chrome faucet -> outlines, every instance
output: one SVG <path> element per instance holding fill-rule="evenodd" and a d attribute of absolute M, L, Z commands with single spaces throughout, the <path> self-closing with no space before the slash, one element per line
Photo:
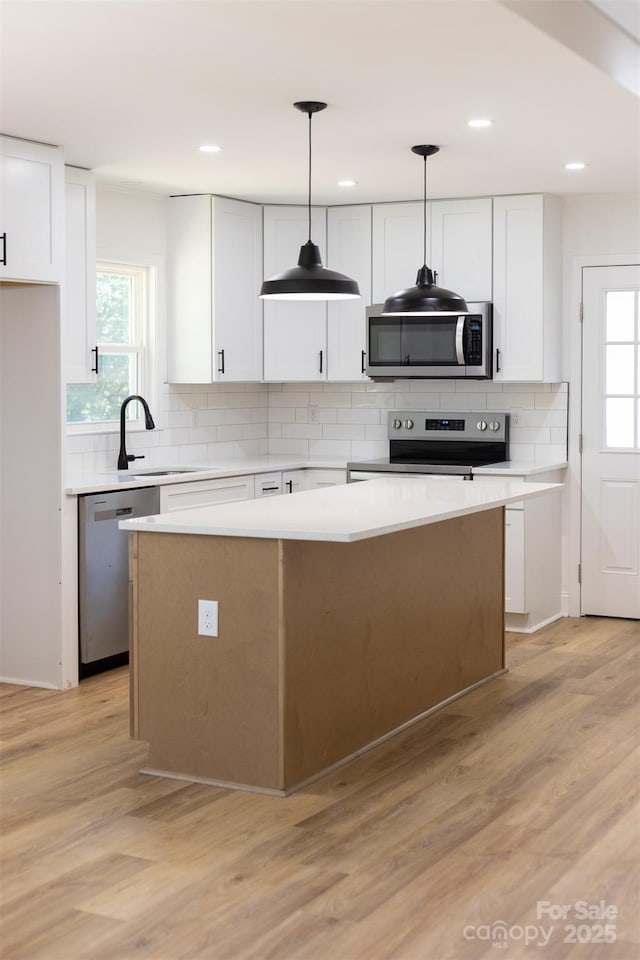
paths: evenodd
<path fill-rule="evenodd" d="M 155 429 L 155 424 L 150 412 L 148 405 L 144 398 L 139 395 L 129 395 L 123 400 L 120 410 L 120 446 L 117 469 L 120 470 L 127 470 L 129 462 L 138 459 L 143 459 L 144 455 L 137 456 L 126 453 L 125 440 L 125 413 L 127 405 L 132 401 L 137 400 L 142 404 L 145 415 L 145 429 L 150 430 Z"/>

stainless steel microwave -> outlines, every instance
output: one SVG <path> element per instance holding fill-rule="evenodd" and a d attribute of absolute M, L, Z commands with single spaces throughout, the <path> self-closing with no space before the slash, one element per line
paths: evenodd
<path fill-rule="evenodd" d="M 409 315 L 382 316 L 382 304 L 371 306 L 367 312 L 368 344 L 366 372 L 370 378 L 401 378 L 492 379 L 492 304 L 488 302 L 468 303 L 468 313 L 435 313 L 421 316 Z"/>

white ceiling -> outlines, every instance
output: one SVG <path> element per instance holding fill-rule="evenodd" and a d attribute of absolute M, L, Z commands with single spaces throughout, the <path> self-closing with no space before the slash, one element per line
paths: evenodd
<path fill-rule="evenodd" d="M 0 128 L 6 134 L 62 145 L 67 163 L 93 168 L 100 179 L 160 193 L 210 192 L 254 200 L 303 203 L 306 198 L 307 118 L 290 106 L 295 99 L 325 99 L 330 107 L 313 120 L 313 199 L 320 203 L 343 203 L 416 198 L 422 190 L 422 161 L 409 152 L 414 143 L 440 144 L 442 151 L 428 162 L 429 197 L 524 192 L 585 193 L 638 191 L 640 184 L 640 115 L 638 98 L 600 69 L 513 11 L 517 4 L 477 0 L 189 0 L 137 0 L 130 2 L 1 0 Z M 496 122 L 489 130 L 469 130 L 467 120 L 486 115 Z M 204 156 L 197 148 L 206 141 L 222 145 L 221 154 Z M 584 172 L 568 173 L 562 164 L 577 159 L 588 163 Z M 586 4 L 607 28 L 621 30 L 593 6 Z M 349 177 L 359 181 L 355 189 L 338 188 L 336 180 Z"/>

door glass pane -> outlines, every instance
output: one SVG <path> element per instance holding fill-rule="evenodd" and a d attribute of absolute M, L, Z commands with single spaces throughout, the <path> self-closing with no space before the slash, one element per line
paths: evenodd
<path fill-rule="evenodd" d="M 606 341 L 631 341 L 635 339 L 634 308 L 635 295 L 634 291 L 609 291 L 606 295 Z"/>
<path fill-rule="evenodd" d="M 607 398 L 605 402 L 605 447 L 610 448 L 633 448 L 635 435 L 634 412 L 635 403 L 633 398 Z"/>
<path fill-rule="evenodd" d="M 616 394 L 633 395 L 635 391 L 634 346 L 630 345 L 607 345 L 606 350 L 606 394 Z"/>
<path fill-rule="evenodd" d="M 96 384 L 70 384 L 67 389 L 67 422 L 72 423 L 95 422 L 118 420 L 121 401 L 129 394 L 138 392 L 137 358 L 136 354 L 108 354 L 100 352 L 98 374 Z M 133 419 L 139 415 L 138 404 L 130 403 L 127 408 L 127 419 Z"/>

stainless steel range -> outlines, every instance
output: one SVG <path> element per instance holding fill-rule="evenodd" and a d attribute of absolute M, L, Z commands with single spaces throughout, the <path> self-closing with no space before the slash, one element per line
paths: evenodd
<path fill-rule="evenodd" d="M 386 474 L 400 475 L 433 474 L 454 476 L 472 481 L 474 468 L 509 460 L 509 415 L 503 412 L 425 411 L 402 411 L 388 412 L 389 457 L 347 463 L 347 482 L 370 479 Z"/>

